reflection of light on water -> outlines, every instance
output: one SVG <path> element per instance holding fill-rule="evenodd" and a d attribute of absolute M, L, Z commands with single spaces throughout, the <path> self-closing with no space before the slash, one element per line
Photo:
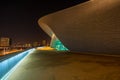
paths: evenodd
<path fill-rule="evenodd" d="M 5 60 L 1 62 L 0 63 L 0 72 L 1 70 L 0 77 L 1 79 L 0 80 L 7 80 L 7 79 L 10 75 L 18 66 L 27 56 L 35 50 L 36 49 L 30 49 L 28 50 L 23 52 L 19 54 Z"/>

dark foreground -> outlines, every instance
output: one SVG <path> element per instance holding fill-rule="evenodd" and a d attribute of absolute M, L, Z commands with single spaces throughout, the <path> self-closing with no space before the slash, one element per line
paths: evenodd
<path fill-rule="evenodd" d="M 10 76 L 8 79 L 9 80 L 120 80 L 120 57 L 104 56 L 100 56 L 92 54 L 93 55 L 85 54 L 73 54 L 68 52 L 64 52 L 50 51 L 36 50 L 36 51 L 29 55 L 17 68 Z"/>

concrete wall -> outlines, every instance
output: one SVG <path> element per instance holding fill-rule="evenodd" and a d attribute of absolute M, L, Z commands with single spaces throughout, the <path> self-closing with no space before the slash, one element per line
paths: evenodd
<path fill-rule="evenodd" d="M 111 52 L 120 53 L 120 0 L 90 0 L 90 1 L 77 5 L 73 7 L 68 8 L 54 13 L 48 15 L 41 18 L 40 18 L 38 22 L 40 26 L 46 33 L 51 34 L 50 36 L 53 34 L 55 34 L 59 39 L 69 50 L 73 51 L 77 51 L 81 52 L 85 51 L 85 52 L 89 51 L 94 52 Z M 49 26 L 49 31 L 45 26 L 41 25 L 43 24 L 47 25 L 48 28 Z"/>

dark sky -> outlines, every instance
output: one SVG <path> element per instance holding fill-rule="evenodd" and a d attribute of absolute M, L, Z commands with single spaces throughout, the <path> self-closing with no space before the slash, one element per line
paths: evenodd
<path fill-rule="evenodd" d="M 50 37 L 45 33 L 42 30 L 39 26 L 37 22 L 39 18 L 43 16 L 44 15 L 48 14 L 52 12 L 54 12 L 58 10 L 63 9 L 67 7 L 72 6 L 81 2 L 83 2 L 83 0 L 58 0 L 54 1 L 48 0 L 38 0 L 40 1 L 30 0 L 19 1 L 17 0 L 12 2 L 11 0 L 8 1 L 4 0 L 6 1 L 1 1 L 0 4 L 0 37 L 8 37 L 12 38 L 12 42 L 14 43 L 18 42 L 23 43 L 32 43 L 32 42 L 44 40 L 44 39 L 49 41 L 50 39 Z"/>

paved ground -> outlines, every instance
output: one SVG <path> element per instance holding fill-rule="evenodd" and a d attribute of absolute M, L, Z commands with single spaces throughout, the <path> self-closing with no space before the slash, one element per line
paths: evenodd
<path fill-rule="evenodd" d="M 66 52 L 48 51 L 36 50 L 36 51 L 28 56 L 15 71 L 11 75 L 8 79 L 9 80 L 120 80 L 120 57 L 102 56 L 94 55 L 84 54 L 80 54 L 74 53 L 74 54 Z"/>

